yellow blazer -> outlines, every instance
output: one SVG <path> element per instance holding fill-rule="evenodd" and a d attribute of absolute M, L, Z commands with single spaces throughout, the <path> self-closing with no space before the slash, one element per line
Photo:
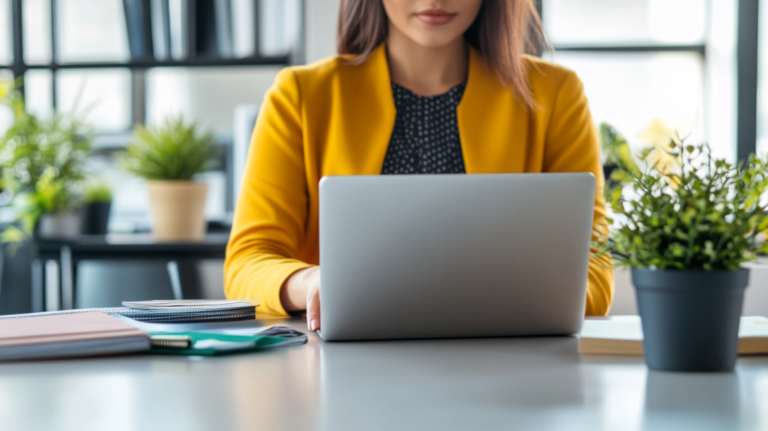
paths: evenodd
<path fill-rule="evenodd" d="M 280 288 L 284 281 L 297 270 L 319 264 L 318 183 L 326 175 L 380 175 L 396 116 L 385 49 L 383 44 L 360 65 L 349 64 L 348 57 L 334 57 L 309 65 L 283 69 L 266 95 L 255 126 L 240 195 L 237 203 L 225 265 L 225 290 L 228 298 L 261 298 L 259 312 L 286 315 L 280 300 Z M 597 135 L 580 80 L 573 72 L 534 57 L 525 57 L 536 106 L 532 112 L 492 72 L 476 50 L 470 49 L 468 78 L 465 92 L 457 110 L 458 126 L 466 173 L 591 172 L 597 179 L 595 219 L 605 216 L 602 188 L 604 183 Z M 613 276 L 608 256 L 590 261 L 585 313 L 589 315 L 606 315 L 613 292 Z"/>

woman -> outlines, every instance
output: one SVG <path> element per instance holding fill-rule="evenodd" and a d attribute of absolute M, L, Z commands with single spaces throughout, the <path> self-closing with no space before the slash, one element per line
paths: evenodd
<path fill-rule="evenodd" d="M 341 55 L 306 66 L 287 68 L 280 72 L 265 99 L 255 128 L 225 264 L 226 291 L 228 298 L 260 298 L 260 311 L 282 315 L 305 310 L 310 331 L 320 329 L 319 285 L 318 182 L 325 175 L 444 173 L 592 172 L 598 180 L 595 207 L 596 228 L 605 214 L 601 191 L 603 182 L 597 137 L 581 84 L 574 73 L 523 53 L 542 28 L 532 0 L 341 0 L 338 47 Z M 608 256 L 590 261 L 585 314 L 606 315 L 612 298 L 613 278 Z"/>

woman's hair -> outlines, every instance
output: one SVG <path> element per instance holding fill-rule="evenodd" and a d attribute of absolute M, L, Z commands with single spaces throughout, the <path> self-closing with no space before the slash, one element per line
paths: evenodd
<path fill-rule="evenodd" d="M 533 106 L 533 98 L 527 78 L 527 70 L 522 58 L 524 53 L 539 53 L 543 39 L 543 27 L 535 5 L 535 0 L 484 0 L 478 15 L 464 35 L 467 42 L 477 48 L 485 60 L 505 84 L 511 85 L 528 106 Z M 388 20 L 381 0 L 341 0 L 338 27 L 338 53 L 356 55 L 361 62 L 387 38 L 388 30 Z"/>

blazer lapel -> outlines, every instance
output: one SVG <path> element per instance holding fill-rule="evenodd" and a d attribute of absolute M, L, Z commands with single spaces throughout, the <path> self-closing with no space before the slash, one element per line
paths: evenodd
<path fill-rule="evenodd" d="M 336 129 L 329 135 L 339 137 L 330 145 L 336 148 L 334 152 L 334 165 L 328 167 L 327 174 L 338 175 L 373 175 L 380 174 L 395 122 L 396 111 L 392 94 L 389 71 L 385 48 L 382 43 L 361 65 L 349 65 L 341 68 L 337 83 L 338 94 L 342 103 L 337 107 L 342 111 L 331 117 L 340 119 L 340 123 L 330 126 Z"/>
<path fill-rule="evenodd" d="M 525 171 L 526 157 L 526 146 L 525 137 L 528 133 L 528 110 L 517 100 L 511 87 L 503 85 L 494 72 L 490 70 L 476 48 L 470 47 L 469 72 L 465 92 L 457 110 L 458 125 L 466 171 L 468 173 L 516 173 Z"/>
<path fill-rule="evenodd" d="M 329 107 L 332 111 L 329 137 L 334 138 L 326 144 L 331 157 L 324 158 L 329 163 L 322 168 L 322 175 L 375 175 L 380 174 L 395 122 L 396 111 L 391 89 L 391 83 L 385 45 L 381 44 L 362 64 L 341 66 L 334 85 L 335 99 L 342 102 Z M 526 107 L 517 100 L 511 87 L 503 85 L 494 72 L 490 70 L 477 50 L 470 47 L 469 70 L 466 90 L 457 110 L 458 125 L 466 173 L 512 173 L 525 171 L 529 122 L 529 113 Z"/>

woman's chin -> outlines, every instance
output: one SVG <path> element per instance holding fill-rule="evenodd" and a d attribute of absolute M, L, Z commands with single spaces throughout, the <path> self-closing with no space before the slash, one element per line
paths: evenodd
<path fill-rule="evenodd" d="M 437 49 L 446 47 L 450 45 L 456 41 L 457 37 L 453 35 L 447 35 L 449 36 L 442 35 L 429 34 L 425 35 L 416 35 L 410 38 L 418 45 L 424 48 Z"/>

